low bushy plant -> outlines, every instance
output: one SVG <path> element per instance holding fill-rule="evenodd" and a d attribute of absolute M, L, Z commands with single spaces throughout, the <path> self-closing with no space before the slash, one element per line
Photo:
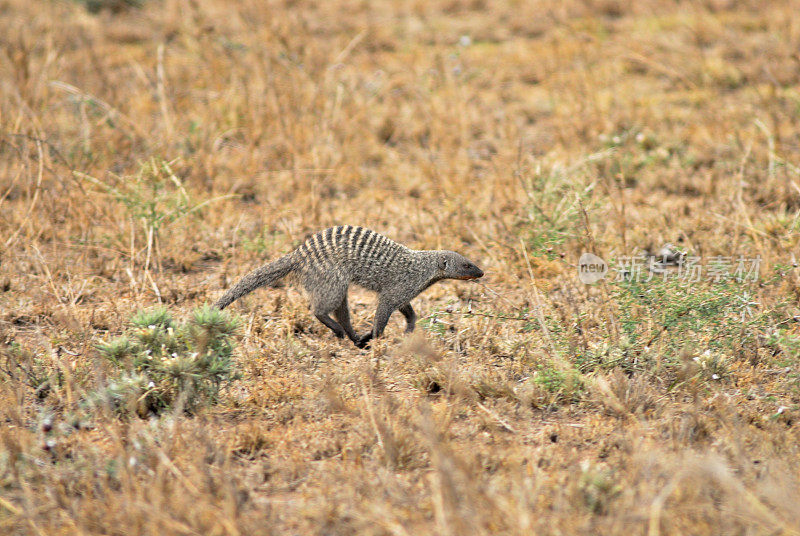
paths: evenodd
<path fill-rule="evenodd" d="M 133 412 L 141 416 L 160 413 L 175 407 L 191 412 L 204 402 L 216 402 L 221 385 L 235 378 L 231 357 L 234 347 L 231 337 L 239 326 L 227 313 L 205 306 L 194 310 L 191 319 L 179 325 L 164 308 L 142 311 L 134 316 L 131 327 L 126 333 L 98 346 L 99 351 L 112 365 L 116 372 L 105 388 L 91 399 L 95 402 L 102 402 L 123 413 Z"/>

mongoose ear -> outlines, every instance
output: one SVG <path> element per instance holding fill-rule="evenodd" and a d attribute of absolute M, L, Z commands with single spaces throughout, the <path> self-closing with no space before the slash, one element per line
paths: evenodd
<path fill-rule="evenodd" d="M 441 270 L 446 270 L 447 268 L 447 258 L 443 256 L 438 258 L 438 269 Z"/>

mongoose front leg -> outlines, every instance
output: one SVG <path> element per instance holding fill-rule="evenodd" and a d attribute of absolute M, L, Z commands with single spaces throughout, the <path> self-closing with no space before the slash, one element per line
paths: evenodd
<path fill-rule="evenodd" d="M 399 310 L 404 316 L 407 322 L 406 333 L 410 333 L 414 330 L 417 316 L 410 303 L 400 308 Z"/>
<path fill-rule="evenodd" d="M 382 335 L 391 315 L 397 308 L 397 307 L 385 301 L 379 301 L 374 320 L 372 331 L 362 336 L 356 344 L 360 348 L 364 348 L 371 339 L 377 338 Z"/>

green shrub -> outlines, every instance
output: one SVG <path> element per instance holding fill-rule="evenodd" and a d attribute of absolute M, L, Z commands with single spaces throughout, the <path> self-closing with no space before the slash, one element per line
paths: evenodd
<path fill-rule="evenodd" d="M 567 401 L 572 401 L 577 399 L 584 386 L 579 371 L 571 369 L 561 370 L 551 367 L 542 367 L 534 373 L 533 378 L 534 383 L 547 392 L 553 394 L 557 394 L 561 398 Z"/>
<path fill-rule="evenodd" d="M 135 413 L 142 417 L 163 412 L 176 407 L 191 412 L 204 402 L 216 402 L 221 385 L 235 379 L 231 358 L 234 347 L 231 337 L 239 325 L 225 313 L 208 306 L 195 309 L 190 320 L 183 324 L 176 324 L 164 307 L 140 312 L 134 316 L 129 332 L 98 346 L 99 352 L 115 367 L 116 373 L 103 390 L 92 397 L 92 403 L 103 403 L 122 413 Z"/>
<path fill-rule="evenodd" d="M 680 366 L 682 354 L 687 351 L 696 356 L 696 361 L 710 378 L 716 379 L 725 375 L 728 358 L 755 357 L 765 342 L 765 335 L 780 315 L 781 303 L 772 309 L 766 309 L 756 302 L 751 288 L 731 280 L 716 282 L 699 282 L 689 285 L 677 279 L 664 279 L 656 277 L 649 281 L 619 281 L 611 283 L 610 288 L 613 310 L 619 326 L 619 336 L 615 339 L 593 344 L 576 356 L 577 365 L 584 372 L 600 369 L 620 368 L 628 373 L 649 370 L 657 363 L 668 368 Z"/>

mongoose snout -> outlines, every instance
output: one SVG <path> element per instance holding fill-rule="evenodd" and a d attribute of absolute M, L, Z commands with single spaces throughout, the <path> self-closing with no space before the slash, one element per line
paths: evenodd
<path fill-rule="evenodd" d="M 380 234 L 365 228 L 347 225 L 329 228 L 310 237 L 294 251 L 247 274 L 218 300 L 216 307 L 223 309 L 237 299 L 262 286 L 269 286 L 292 272 L 298 274 L 301 283 L 310 295 L 312 313 L 339 338 L 346 336 L 358 347 L 364 348 L 371 339 L 381 336 L 392 313 L 399 310 L 406 319 L 406 332 L 413 331 L 417 317 L 409 302 L 429 286 L 443 279 L 473 280 L 483 276 L 484 272 L 465 257 L 453 251 L 441 250 L 412 250 Z M 379 297 L 372 330 L 360 337 L 355 333 L 350 321 L 347 293 L 350 284 L 355 284 L 378 293 Z"/>
<path fill-rule="evenodd" d="M 454 278 L 456 279 L 467 280 L 473 280 L 478 279 L 484 276 L 484 272 L 481 269 L 474 265 L 470 265 L 468 269 L 470 272 L 466 275 Z"/>

